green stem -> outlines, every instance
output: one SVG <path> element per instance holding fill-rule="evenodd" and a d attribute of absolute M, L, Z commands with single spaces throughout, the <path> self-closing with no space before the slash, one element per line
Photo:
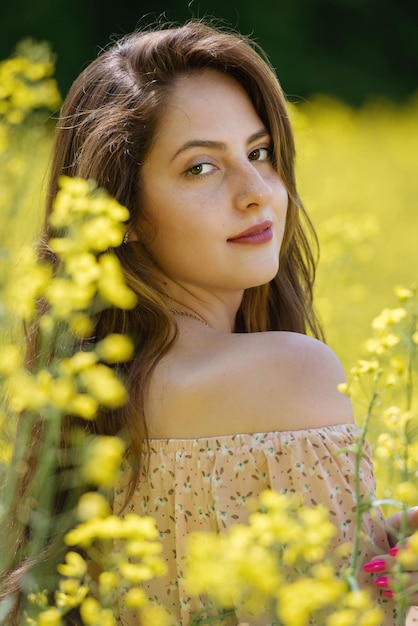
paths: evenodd
<path fill-rule="evenodd" d="M 360 467 L 363 456 L 363 451 L 366 441 L 368 429 L 374 406 L 379 395 L 377 388 L 377 384 L 381 375 L 378 371 L 375 375 L 374 381 L 375 385 L 367 409 L 364 423 L 357 445 L 355 456 L 355 498 L 356 504 L 355 525 L 355 529 L 353 545 L 353 551 L 350 572 L 348 580 L 357 579 L 360 565 L 359 560 L 360 538 L 362 530 L 362 517 L 365 509 L 365 505 L 362 500 L 361 489 Z"/>
<path fill-rule="evenodd" d="M 45 430 L 43 440 L 39 452 L 40 461 L 33 474 L 29 491 L 29 498 L 33 500 L 37 510 L 33 512 L 33 520 L 31 526 L 31 539 L 29 547 L 29 556 L 36 556 L 44 550 L 51 536 L 51 528 L 53 524 L 54 510 L 54 504 L 58 489 L 56 473 L 59 463 L 57 454 L 62 423 L 62 417 L 59 411 L 49 409 L 44 419 Z"/>
<path fill-rule="evenodd" d="M 7 570 L 15 561 L 16 556 L 15 551 L 15 547 L 19 542 L 19 538 L 24 531 L 24 522 L 20 521 L 12 514 L 16 505 L 16 495 L 19 484 L 21 480 L 25 465 L 25 458 L 32 434 L 32 429 L 35 419 L 33 415 L 27 414 L 20 421 L 18 433 L 15 435 L 13 458 L 8 469 L 7 479 L 2 494 L 2 505 L 3 511 L 1 527 L 1 536 L 6 544 L 10 546 L 8 550 L 3 543 L 3 548 L 0 552 L 0 572 Z M 11 522 L 11 517 L 14 517 L 12 525 Z"/>
<path fill-rule="evenodd" d="M 408 364 L 407 369 L 406 392 L 406 411 L 410 411 L 412 407 L 413 395 L 413 373 L 416 349 L 416 344 L 412 341 L 412 337 L 414 333 L 417 323 L 417 316 L 411 313 L 410 321 L 410 325 L 408 337 Z"/>
<path fill-rule="evenodd" d="M 413 382 L 413 375 L 416 346 L 412 340 L 412 336 L 416 327 L 417 317 L 414 313 L 413 308 L 415 303 L 415 299 L 411 306 L 412 308 L 410 319 L 409 331 L 407 337 L 407 347 L 408 361 L 406 373 L 406 396 L 405 409 L 408 413 L 412 408 L 414 387 Z M 402 433 L 401 447 L 402 451 L 401 466 L 401 475 L 400 477 L 402 482 L 407 482 L 410 478 L 408 469 L 409 453 L 409 444 L 407 432 L 408 425 L 407 421 Z M 398 541 L 401 545 L 405 543 L 409 532 L 408 525 L 408 507 L 402 504 L 401 519 Z M 401 626 L 405 623 L 408 604 L 404 593 L 400 589 L 401 593 L 397 595 L 396 603 L 398 611 L 398 624 Z M 401 574 L 404 570 L 400 565 L 399 570 Z"/>

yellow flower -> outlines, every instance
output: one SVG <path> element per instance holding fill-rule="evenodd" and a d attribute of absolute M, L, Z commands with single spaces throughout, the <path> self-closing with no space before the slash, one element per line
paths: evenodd
<path fill-rule="evenodd" d="M 382 610 L 375 606 L 374 602 L 366 591 L 362 590 L 351 591 L 342 596 L 341 601 L 342 607 L 333 612 L 327 619 L 326 626 L 380 626 L 384 618 Z"/>
<path fill-rule="evenodd" d="M 396 484 L 393 488 L 393 496 L 395 499 L 408 506 L 412 506 L 416 503 L 418 496 L 418 487 L 410 481 L 404 481 Z"/>
<path fill-rule="evenodd" d="M 172 626 L 174 620 L 170 618 L 170 616 L 165 608 L 156 604 L 148 602 L 142 606 L 140 610 L 141 616 L 141 623 L 147 626 Z"/>
<path fill-rule="evenodd" d="M 385 348 L 380 338 L 369 338 L 365 343 L 366 350 L 371 353 L 376 353 L 374 354 L 380 355 L 384 353 L 385 349 Z"/>
<path fill-rule="evenodd" d="M 159 534 L 155 519 L 149 516 L 139 516 L 135 514 L 128 514 L 123 518 L 124 538 L 134 541 L 144 539 L 152 541 L 159 537 Z"/>
<path fill-rule="evenodd" d="M 328 512 L 324 507 L 318 506 L 314 508 L 302 508 L 299 513 L 299 518 L 303 525 L 303 539 L 300 548 L 302 556 L 307 562 L 311 562 L 319 560 L 323 558 L 327 547 L 330 541 L 335 535 L 337 531 L 335 527 L 328 519 Z"/>
<path fill-rule="evenodd" d="M 46 389 L 45 380 L 40 385 L 37 379 L 27 371 L 23 369 L 18 369 L 11 374 L 6 385 L 8 401 L 11 410 L 18 413 L 26 409 L 33 410 L 38 410 L 43 407 L 48 406 L 49 402 L 48 394 Z"/>
<path fill-rule="evenodd" d="M 387 428 L 391 430 L 395 430 L 399 432 L 404 430 L 411 419 L 411 412 L 402 411 L 399 407 L 395 406 L 391 406 L 386 409 L 383 414 L 384 422 Z"/>
<path fill-rule="evenodd" d="M 343 559 L 347 559 L 352 553 L 352 545 L 350 541 L 341 544 L 336 547 L 335 553 L 336 557 Z"/>
<path fill-rule="evenodd" d="M 124 597 L 124 602 L 127 607 L 133 609 L 141 607 L 147 602 L 147 597 L 144 591 L 137 587 L 131 587 L 127 592 Z"/>
<path fill-rule="evenodd" d="M 114 572 L 110 571 L 105 571 L 100 573 L 98 583 L 99 581 L 99 589 L 101 594 L 106 595 L 111 594 L 117 591 L 120 583 L 118 575 Z"/>
<path fill-rule="evenodd" d="M 87 626 L 92 626 L 98 623 L 98 618 L 101 612 L 101 608 L 97 600 L 91 597 L 85 599 L 80 608 L 80 612 L 83 622 Z"/>
<path fill-rule="evenodd" d="M 67 610 L 79 606 L 87 596 L 89 592 L 89 588 L 85 585 L 81 585 L 79 579 L 66 579 L 59 582 L 59 590 L 56 591 L 55 596 L 55 603 L 57 607 Z"/>
<path fill-rule="evenodd" d="M 353 609 L 349 609 L 345 608 L 345 609 L 338 610 L 328 617 L 326 621 L 326 626 L 356 626 L 358 623 L 358 613 Z"/>
<path fill-rule="evenodd" d="M 0 63 L 0 115 L 4 115 L 9 124 L 19 125 L 32 110 L 44 108 L 54 110 L 60 105 L 61 99 L 55 80 L 50 78 L 54 70 L 54 65 L 50 59 L 50 53 L 42 43 L 36 43 L 25 40 L 19 44 L 17 55 Z M 43 46 L 45 51 L 40 54 L 46 59 L 41 61 L 30 58 L 34 54 L 38 56 L 38 52 L 32 52 L 36 49 L 40 50 Z"/>
<path fill-rule="evenodd" d="M 62 410 L 66 410 L 76 394 L 76 390 L 73 381 L 67 378 L 60 378 L 52 380 L 50 385 L 48 395 L 49 393 L 49 399 L 52 405 Z"/>
<path fill-rule="evenodd" d="M 78 337 L 83 338 L 87 338 L 93 333 L 94 327 L 93 321 L 86 315 L 81 313 L 73 314 L 69 321 L 70 327 L 73 333 Z"/>
<path fill-rule="evenodd" d="M 370 361 L 370 360 L 359 359 L 357 365 L 356 371 L 361 375 L 362 374 L 374 373 L 378 370 L 379 366 L 379 361 L 375 360 Z"/>
<path fill-rule="evenodd" d="M 69 196 L 78 196 L 82 197 L 88 195 L 92 188 L 90 182 L 82 178 L 75 178 L 61 175 L 58 181 L 60 189 L 67 194 L 60 194 L 60 199 L 63 199 Z"/>
<path fill-rule="evenodd" d="M 80 588 L 80 580 L 77 578 L 64 578 L 59 581 L 59 589 L 62 593 L 72 597 L 77 596 Z"/>
<path fill-rule="evenodd" d="M 127 400 L 127 392 L 122 382 L 117 377 L 115 373 L 109 367 L 99 364 L 91 368 L 87 369 L 80 373 L 80 379 L 87 393 L 97 400 L 99 404 L 107 408 L 117 408 L 123 406 Z"/>
<path fill-rule="evenodd" d="M 87 570 L 87 566 L 86 562 L 81 555 L 73 551 L 71 551 L 66 554 L 65 563 L 58 565 L 57 569 L 60 574 L 67 577 L 74 578 L 82 578 L 85 574 Z"/>
<path fill-rule="evenodd" d="M 90 352 L 83 351 L 77 352 L 71 357 L 62 360 L 60 364 L 60 370 L 65 374 L 70 375 L 74 375 L 79 373 L 86 369 L 90 368 L 97 363 L 98 357 L 96 353 L 91 351 Z"/>
<path fill-rule="evenodd" d="M 285 585 L 278 589 L 276 594 L 278 602 L 276 610 L 278 618 L 282 619 L 285 623 L 294 626 L 298 625 L 303 626 L 308 623 L 309 618 L 316 612 L 328 606 L 333 606 L 345 589 L 345 583 L 335 578 L 328 580 L 320 580 L 304 578 L 300 577 L 299 579 L 292 583 Z"/>
<path fill-rule="evenodd" d="M 399 377 L 394 374 L 389 374 L 386 378 L 386 386 L 389 390 L 390 387 L 396 387 L 396 385 L 398 385 L 400 381 Z"/>
<path fill-rule="evenodd" d="M 99 258 L 99 262 L 101 269 L 101 273 L 98 285 L 99 292 L 104 299 L 111 304 L 123 309 L 133 309 L 137 302 L 137 298 L 133 291 L 125 285 L 122 271 L 118 260 L 114 255 L 108 254 L 102 254 Z"/>
<path fill-rule="evenodd" d="M 100 494 L 96 492 L 87 492 L 80 497 L 77 504 L 77 516 L 80 521 L 85 521 L 96 518 L 104 518 L 110 514 L 110 509 L 108 501 Z"/>
<path fill-rule="evenodd" d="M 408 539 L 408 545 L 409 549 L 415 553 L 417 557 L 418 555 L 418 531 L 415 531 Z"/>
<path fill-rule="evenodd" d="M 139 540 L 126 541 L 126 555 L 138 558 L 146 556 L 151 555 L 159 554 L 162 550 L 162 546 L 160 543 L 145 541 L 142 538 Z"/>
<path fill-rule="evenodd" d="M 108 363 L 115 363 L 127 361 L 131 359 L 133 352 L 133 345 L 131 340 L 126 335 L 116 334 L 110 334 L 96 345 L 96 350 L 99 357 Z"/>
<path fill-rule="evenodd" d="M 387 308 L 382 311 L 379 316 L 375 317 L 372 323 L 372 328 L 376 330 L 382 331 L 395 324 L 399 322 L 407 316 L 407 311 L 401 307 L 397 307 L 399 308 L 391 309 Z"/>
<path fill-rule="evenodd" d="M 379 626 L 383 623 L 384 617 L 383 611 L 377 607 L 373 607 L 375 608 L 370 608 L 362 613 L 355 625 L 356 626 Z"/>
<path fill-rule="evenodd" d="M 79 236 L 86 249 L 93 250 L 99 252 L 103 252 L 109 248 L 119 246 L 122 242 L 125 230 L 122 225 L 105 216 L 99 216 L 86 222 L 79 230 Z"/>
<path fill-rule="evenodd" d="M 26 320 L 32 319 L 36 310 L 36 301 L 44 292 L 48 287 L 52 279 L 52 269 L 45 263 L 38 262 L 36 255 L 33 249 L 25 247 L 21 251 L 19 256 L 17 272 L 17 278 L 13 288 L 13 297 L 12 306 L 14 311 L 21 319 Z"/>
<path fill-rule="evenodd" d="M 86 252 L 74 254 L 69 257 L 66 262 L 66 269 L 76 283 L 82 285 L 90 284 L 96 281 L 101 273 L 96 258 L 93 254 Z"/>
<path fill-rule="evenodd" d="M 122 576 L 130 583 L 137 584 L 151 579 L 155 577 L 155 569 L 146 564 L 140 563 L 136 564 L 127 562 L 121 562 L 119 565 L 119 570 Z"/>
<path fill-rule="evenodd" d="M 52 607 L 43 612 L 40 613 L 37 619 L 37 626 L 61 626 L 62 623 L 61 614 L 56 607 Z"/>
<path fill-rule="evenodd" d="M 67 319 L 73 311 L 83 310 L 87 309 L 95 294 L 95 288 L 90 284 L 77 284 L 68 279 L 62 278 L 54 278 L 45 289 L 45 294 L 53 310 L 54 315 L 59 319 Z"/>
<path fill-rule="evenodd" d="M 79 525 L 67 533 L 64 538 L 67 545 L 74 546 L 87 547 L 91 545 L 91 543 L 95 541 L 100 534 L 101 528 L 101 520 L 93 519 Z"/>
<path fill-rule="evenodd" d="M 108 487 L 112 487 L 116 479 L 116 475 L 121 463 L 123 454 L 125 449 L 125 445 L 120 438 L 108 436 L 95 436 L 87 447 L 86 455 L 87 459 L 83 466 L 83 474 L 86 480 L 94 485 Z"/>
<path fill-rule="evenodd" d="M 46 609 L 48 606 L 48 599 L 47 592 L 45 591 L 36 591 L 38 592 L 33 592 L 28 594 L 28 600 L 33 604 L 41 608 Z"/>
<path fill-rule="evenodd" d="M 371 599 L 368 593 L 364 590 L 359 590 L 357 591 L 352 591 L 346 595 L 345 599 L 345 603 L 347 607 L 353 608 L 357 610 L 367 610 L 371 605 Z"/>
<path fill-rule="evenodd" d="M 23 359 L 20 349 L 17 345 L 8 345 L 0 348 L 0 374 L 6 375 L 10 374 L 22 365 Z"/>
<path fill-rule="evenodd" d="M 412 290 L 404 287 L 402 286 L 396 286 L 394 289 L 396 295 L 400 301 L 400 302 L 404 302 L 412 298 L 414 294 Z"/>
<path fill-rule="evenodd" d="M 68 408 L 69 413 L 87 420 L 92 420 L 96 417 L 99 406 L 98 401 L 94 398 L 87 394 L 76 394 L 69 403 Z"/>
<path fill-rule="evenodd" d="M 399 343 L 400 339 L 400 335 L 393 333 L 388 333 L 386 334 L 380 338 L 381 346 L 385 349 L 389 349 L 395 346 Z"/>
<path fill-rule="evenodd" d="M 341 383 L 337 385 L 337 387 L 338 391 L 343 394 L 349 396 L 350 394 L 349 390 L 348 385 L 347 383 Z"/>

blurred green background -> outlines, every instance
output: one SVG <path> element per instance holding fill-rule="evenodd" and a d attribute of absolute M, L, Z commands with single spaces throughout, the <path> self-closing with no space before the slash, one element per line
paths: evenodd
<path fill-rule="evenodd" d="M 96 56 L 101 47 L 106 47 L 111 39 L 164 17 L 174 21 L 195 17 L 214 16 L 246 34 L 251 34 L 266 50 L 276 69 L 285 91 L 294 100 L 309 98 L 312 93 L 332 94 L 357 107 L 372 97 L 381 96 L 397 102 L 403 101 L 417 89 L 418 69 L 418 3 L 414 0 L 256 0 L 195 0 L 14 0 L 3 0 L 0 7 L 1 36 L 0 41 L 0 58 L 7 57 L 17 41 L 23 37 L 29 36 L 50 41 L 57 55 L 57 76 L 61 90 L 65 94 L 72 81 L 86 64 Z"/>

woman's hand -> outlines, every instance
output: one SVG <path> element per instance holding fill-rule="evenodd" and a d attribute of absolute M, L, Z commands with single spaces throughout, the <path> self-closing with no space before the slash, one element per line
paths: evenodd
<path fill-rule="evenodd" d="M 386 519 L 386 526 L 390 545 L 394 547 L 398 544 L 398 539 L 401 533 L 402 522 L 404 513 L 403 511 L 399 511 Z M 406 538 L 418 530 L 418 506 L 408 509 L 406 512 Z"/>
<path fill-rule="evenodd" d="M 402 548 L 408 549 L 408 542 L 414 534 L 414 542 L 418 547 L 418 506 L 408 510 L 406 514 L 406 538 L 400 542 L 398 541 L 402 534 L 401 530 L 403 525 L 403 512 L 398 512 L 386 519 L 386 523 L 389 541 L 392 546 L 387 555 L 380 555 L 375 557 L 363 566 L 364 571 L 377 574 L 373 584 L 381 589 L 386 597 L 392 598 L 395 596 L 394 589 L 394 577 L 391 573 L 399 562 L 396 555 L 406 552 Z M 418 551 L 414 550 L 414 554 L 411 553 L 410 558 L 405 559 L 401 557 L 402 571 L 408 575 L 408 577 L 404 592 L 406 600 L 409 606 L 414 606 L 418 605 Z"/>

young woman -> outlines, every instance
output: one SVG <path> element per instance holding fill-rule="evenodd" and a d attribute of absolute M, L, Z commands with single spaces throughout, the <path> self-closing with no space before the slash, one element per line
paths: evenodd
<path fill-rule="evenodd" d="M 183 26 L 129 35 L 100 56 L 76 79 L 65 102 L 58 125 L 49 193 L 49 207 L 53 203 L 60 174 L 93 179 L 131 211 L 126 240 L 114 253 L 120 259 L 128 284 L 139 296 L 135 310 L 103 312 L 97 323 L 96 338 L 111 332 L 125 332 L 135 340 L 135 357 L 124 370 L 129 392 L 129 403 L 122 409 L 98 418 L 100 431 L 128 437 L 127 471 L 121 475 L 115 492 L 114 509 L 153 515 L 157 519 L 169 574 L 149 584 L 148 594 L 169 607 L 179 623 L 186 626 L 197 607 L 184 590 L 182 580 L 185 537 L 193 530 L 221 530 L 247 517 L 245 501 L 269 487 L 287 492 L 302 492 L 307 503 L 323 503 L 331 512 L 338 531 L 335 546 L 353 537 L 354 479 L 352 454 L 334 454 L 352 443 L 356 432 L 349 400 L 336 389 L 345 378 L 339 360 L 325 344 L 312 305 L 315 258 L 310 246 L 315 244 L 314 232 L 297 193 L 294 172 L 294 143 L 283 93 L 273 70 L 248 40 L 194 21 Z M 363 562 L 388 551 L 389 545 L 382 518 L 364 515 Z M 374 495 L 372 461 L 367 450 L 362 465 L 363 495 Z M 376 589 L 376 600 L 384 607 L 387 626 L 396 624 L 393 601 Z M 41 254 L 49 255 L 50 228 L 46 219 Z M 122 610 L 122 624 L 133 625 L 136 617 Z M 370 572 L 363 581 L 373 588 Z"/>

